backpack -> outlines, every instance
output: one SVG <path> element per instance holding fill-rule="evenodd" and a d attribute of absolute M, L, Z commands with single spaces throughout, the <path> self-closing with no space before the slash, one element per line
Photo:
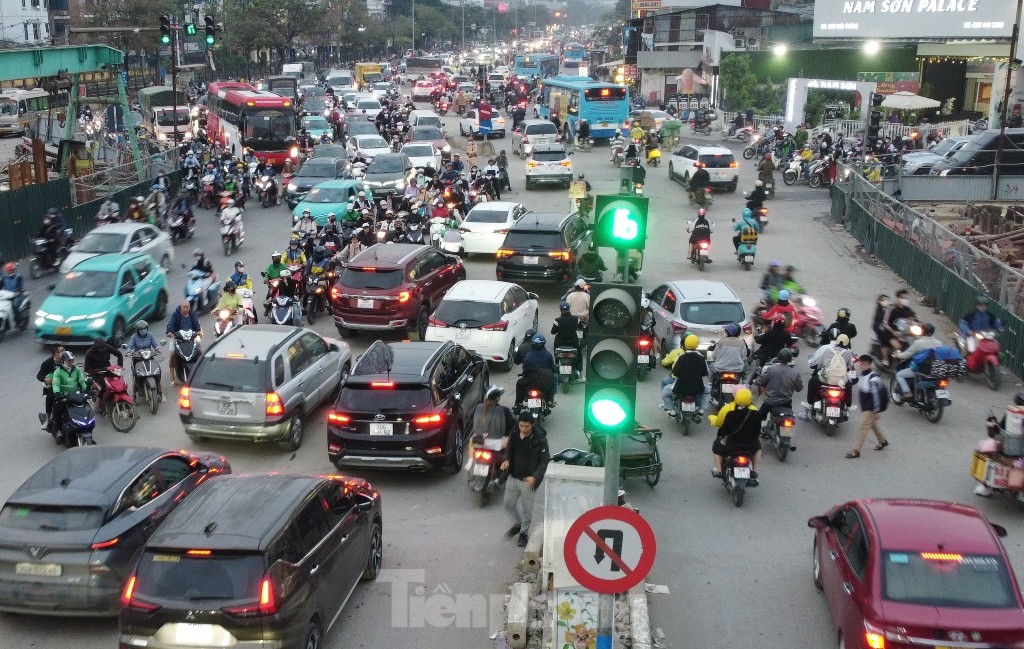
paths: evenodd
<path fill-rule="evenodd" d="M 756 243 L 758 238 L 757 232 L 751 225 L 747 225 L 741 229 L 740 234 L 740 241 L 744 243 Z"/>
<path fill-rule="evenodd" d="M 831 385 L 845 385 L 847 378 L 847 365 L 846 360 L 841 350 L 837 349 L 833 354 L 827 366 L 821 369 L 819 373 L 819 377 L 824 384 Z"/>

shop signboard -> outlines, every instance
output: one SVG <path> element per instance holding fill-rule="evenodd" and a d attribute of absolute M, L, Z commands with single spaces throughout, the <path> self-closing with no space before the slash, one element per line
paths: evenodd
<path fill-rule="evenodd" d="M 877 39 L 881 40 L 962 39 L 1010 39 L 1013 25 L 1012 3 L 1007 0 L 815 0 L 814 9 L 813 38 L 818 39 Z"/>

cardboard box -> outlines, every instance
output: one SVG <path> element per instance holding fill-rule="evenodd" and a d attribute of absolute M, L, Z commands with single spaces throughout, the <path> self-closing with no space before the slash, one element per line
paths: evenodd
<path fill-rule="evenodd" d="M 976 481 L 984 482 L 986 478 L 989 459 L 987 456 L 975 450 L 971 461 L 970 474 Z"/>

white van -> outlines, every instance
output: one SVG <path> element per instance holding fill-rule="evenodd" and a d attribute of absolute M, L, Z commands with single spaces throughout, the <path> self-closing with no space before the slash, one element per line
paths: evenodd
<path fill-rule="evenodd" d="M 437 115 L 434 111 L 418 109 L 410 112 L 410 126 L 414 128 L 420 126 L 435 126 L 439 129 L 443 130 L 443 125 L 441 117 Z"/>

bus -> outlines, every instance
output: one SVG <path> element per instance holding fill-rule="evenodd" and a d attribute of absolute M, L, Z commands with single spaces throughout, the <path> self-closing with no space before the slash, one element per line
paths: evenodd
<path fill-rule="evenodd" d="M 556 115 L 567 138 L 575 136 L 579 119 L 584 119 L 589 123 L 592 138 L 613 138 L 616 132 L 625 128 L 625 123 L 631 109 L 628 88 L 623 85 L 595 81 L 589 77 L 580 76 L 559 75 L 542 81 L 540 94 L 535 109 L 537 116 L 544 119 L 550 119 L 551 115 Z"/>
<path fill-rule="evenodd" d="M 5 89 L 0 92 L 0 135 L 22 133 L 29 127 L 35 125 L 37 117 L 48 114 L 51 107 L 49 93 L 41 88 L 27 90 L 19 89 Z"/>
<path fill-rule="evenodd" d="M 425 78 L 429 78 L 433 74 L 440 74 L 442 70 L 443 62 L 440 58 L 410 57 L 405 61 L 406 75 L 408 79 L 415 80 L 421 75 Z"/>
<path fill-rule="evenodd" d="M 534 77 L 538 77 L 542 79 L 558 75 L 559 71 L 559 56 L 548 54 L 520 54 L 516 56 L 513 69 L 514 74 L 519 78 L 524 79 L 530 79 Z"/>
<path fill-rule="evenodd" d="M 183 91 L 178 91 L 178 105 L 176 111 L 174 105 L 174 90 L 169 86 L 152 86 L 139 90 L 137 100 L 140 105 L 143 119 L 142 125 L 152 133 L 157 140 L 166 140 L 173 137 L 176 123 L 178 127 L 178 140 L 182 139 L 187 131 L 191 121 L 187 97 Z"/>
<path fill-rule="evenodd" d="M 210 140 L 216 142 L 235 155 L 241 156 L 244 149 L 248 147 L 253 149 L 257 157 L 264 158 L 273 166 L 282 166 L 288 158 L 297 164 L 299 151 L 296 142 L 296 106 L 292 100 L 269 92 L 258 91 L 248 84 L 237 82 L 212 82 L 208 87 L 207 133 Z"/>
<path fill-rule="evenodd" d="M 586 50 L 582 44 L 573 42 L 565 45 L 563 51 L 563 57 L 564 65 L 568 68 L 577 68 L 584 64 Z"/>

